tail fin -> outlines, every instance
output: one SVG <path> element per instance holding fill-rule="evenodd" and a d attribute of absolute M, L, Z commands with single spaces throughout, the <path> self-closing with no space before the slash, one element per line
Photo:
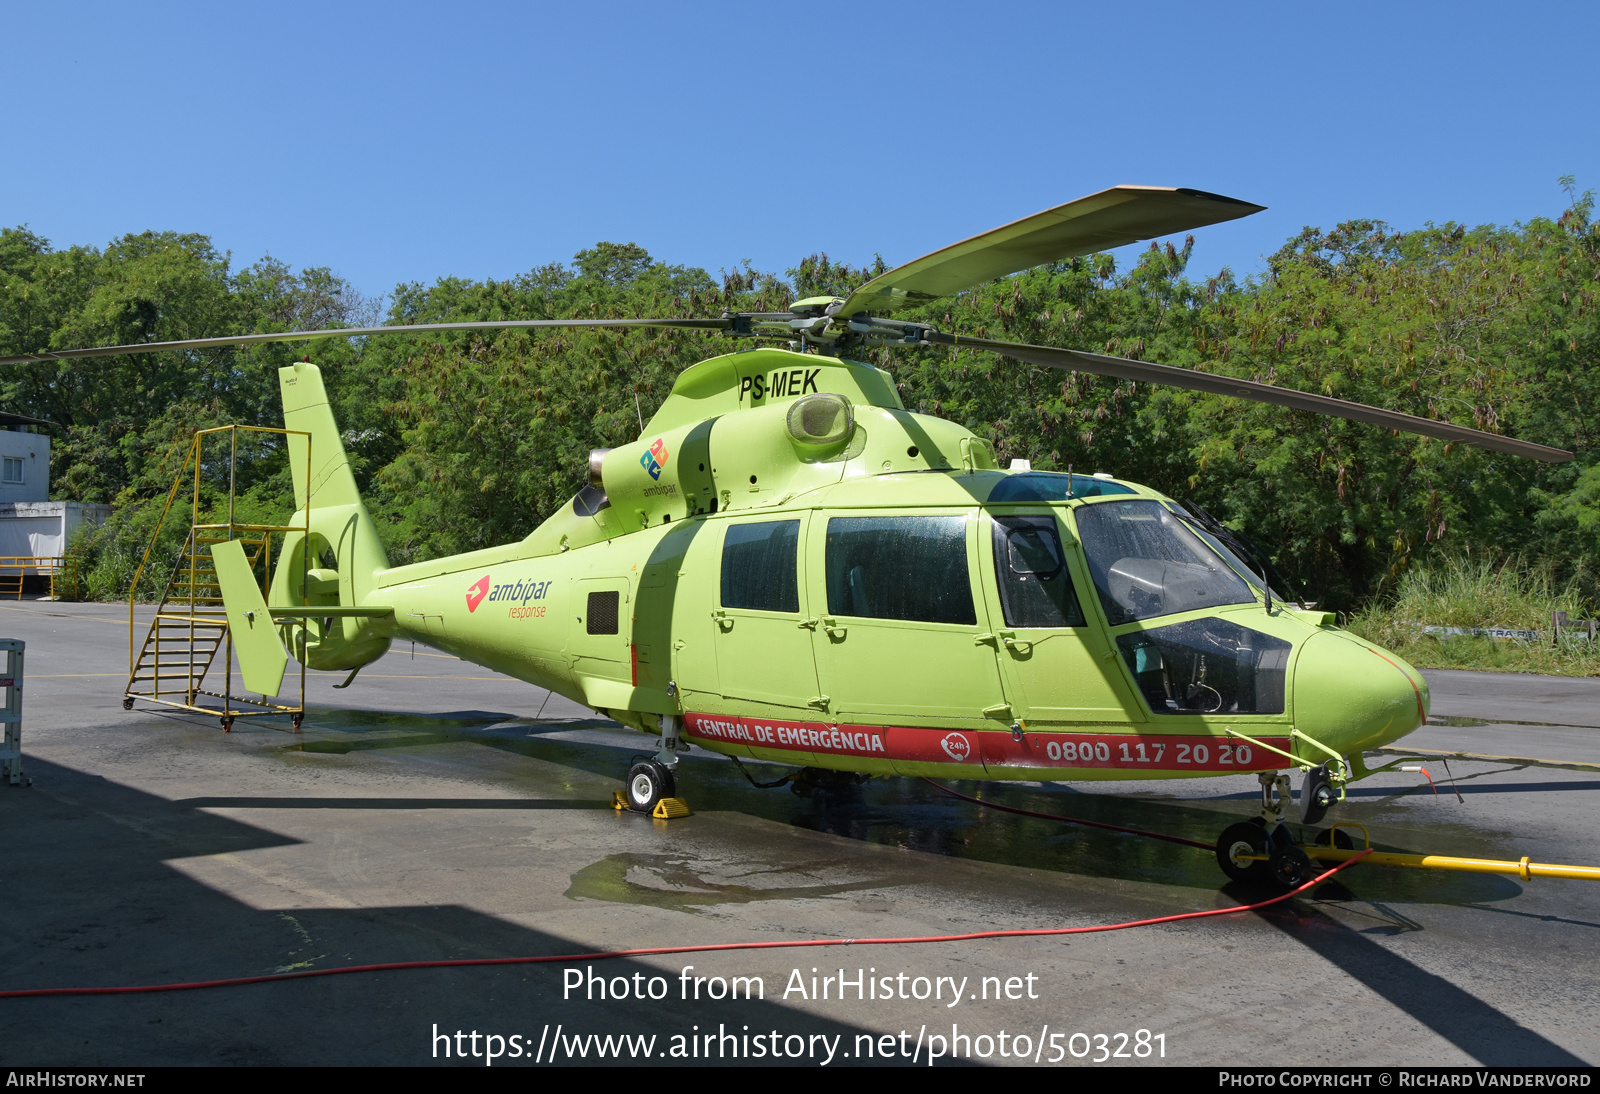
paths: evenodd
<path fill-rule="evenodd" d="M 279 369 L 286 428 L 290 430 L 288 449 L 298 512 L 292 523 L 303 524 L 309 515 L 310 535 L 288 533 L 273 579 L 271 600 L 274 605 L 355 607 L 364 603 L 375 585 L 374 574 L 389 566 L 382 542 L 358 492 L 318 368 L 308 362 Z M 293 652 L 304 664 L 317 669 L 350 669 L 372 662 L 388 648 L 389 639 L 378 634 L 370 617 L 311 617 L 293 627 Z"/>
<path fill-rule="evenodd" d="M 326 393 L 319 368 L 309 363 L 298 363 L 279 369 L 280 387 L 286 429 L 309 434 L 311 463 L 308 468 L 307 436 L 290 435 L 289 446 L 296 504 L 304 510 L 309 494 L 314 506 L 321 507 L 361 505 L 361 501 Z"/>

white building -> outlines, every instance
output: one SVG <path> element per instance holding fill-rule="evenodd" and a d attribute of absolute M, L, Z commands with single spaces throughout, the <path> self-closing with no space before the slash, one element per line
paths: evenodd
<path fill-rule="evenodd" d="M 0 502 L 45 502 L 48 498 L 50 440 L 46 434 L 24 431 L 37 420 L 0 412 Z"/>
<path fill-rule="evenodd" d="M 0 564 L 13 557 L 62 557 L 74 533 L 82 526 L 102 524 L 110 515 L 111 506 L 104 504 L 58 501 L 49 501 L 50 438 L 45 434 L 28 431 L 33 427 L 50 424 L 33 418 L 0 412 Z M 28 573 L 39 572 L 33 567 L 27 568 Z"/>

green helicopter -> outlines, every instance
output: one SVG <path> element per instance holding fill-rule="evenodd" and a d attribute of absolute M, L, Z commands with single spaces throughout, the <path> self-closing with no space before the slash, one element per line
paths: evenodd
<path fill-rule="evenodd" d="M 13 356 L 2 363 L 326 337 L 521 327 L 667 326 L 783 339 L 791 345 L 719 355 L 688 368 L 634 443 L 591 453 L 584 489 L 519 543 L 392 568 L 353 478 L 317 367 L 303 362 L 279 370 L 298 514 L 264 596 L 237 541 L 212 547 L 226 612 L 247 689 L 276 696 L 290 654 L 312 669 L 359 671 L 398 638 L 425 644 L 569 698 L 659 740 L 658 751 L 626 772 L 625 806 L 648 813 L 675 795 L 677 757 L 690 743 L 736 757 L 860 775 L 1072 781 L 1192 778 L 1255 772 L 1262 783 L 1262 816 L 1222 833 L 1217 860 L 1231 876 L 1299 883 L 1311 866 L 1283 832 L 1293 801 L 1287 769 L 1303 769 L 1298 817 L 1315 824 L 1367 770 L 1361 755 L 1425 724 L 1430 698 L 1422 674 L 1398 657 L 1336 626 L 1333 615 L 1283 600 L 1252 551 L 1206 514 L 1111 474 L 1061 474 L 998 466 L 988 442 L 958 424 L 905 409 L 887 372 L 849 357 L 866 345 L 965 346 L 1040 365 L 1178 386 L 1303 409 L 1544 460 L 1571 459 L 1570 453 L 1460 426 L 1246 380 L 1076 351 L 952 334 L 890 317 L 894 311 L 1036 265 L 1248 215 L 1261 207 L 1196 190 L 1119 186 L 1005 226 L 895 268 L 844 298 L 801 299 L 787 311 L 694 319 L 567 320 L 429 324 L 206 339 Z"/>

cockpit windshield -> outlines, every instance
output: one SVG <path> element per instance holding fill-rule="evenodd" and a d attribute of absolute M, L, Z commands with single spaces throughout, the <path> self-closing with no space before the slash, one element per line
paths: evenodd
<path fill-rule="evenodd" d="M 1092 577 L 1111 626 L 1220 605 L 1256 603 L 1255 595 L 1243 578 L 1174 514 L 1156 501 L 1143 499 L 1086 505 L 1075 511 L 1076 523 Z"/>
<path fill-rule="evenodd" d="M 1180 514 L 1186 526 L 1203 540 L 1209 546 L 1231 564 L 1240 575 L 1255 588 L 1264 592 L 1266 588 L 1261 578 L 1250 565 L 1241 558 L 1224 543 L 1207 530 Z M 1275 589 L 1271 592 L 1274 599 L 1280 601 L 1286 600 L 1282 593 Z"/>

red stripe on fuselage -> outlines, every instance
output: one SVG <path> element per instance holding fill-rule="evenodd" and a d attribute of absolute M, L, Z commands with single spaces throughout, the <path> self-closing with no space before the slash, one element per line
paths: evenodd
<path fill-rule="evenodd" d="M 1369 652 L 1372 652 L 1388 663 L 1401 673 L 1413 690 L 1419 715 L 1419 727 L 1427 725 L 1427 712 L 1421 696 L 1420 691 L 1415 682 L 1396 662 L 1383 654 L 1369 648 Z"/>
<path fill-rule="evenodd" d="M 715 749 L 721 743 L 796 753 L 797 763 L 809 758 L 856 757 L 914 762 L 1000 767 L 1230 772 L 1273 770 L 1290 766 L 1281 756 L 1236 740 L 1208 735 L 1094 733 L 1024 731 L 1019 742 L 1009 730 L 961 730 L 793 721 L 685 713 L 685 734 Z M 1291 741 L 1285 737 L 1262 737 L 1262 742 L 1288 752 Z"/>

